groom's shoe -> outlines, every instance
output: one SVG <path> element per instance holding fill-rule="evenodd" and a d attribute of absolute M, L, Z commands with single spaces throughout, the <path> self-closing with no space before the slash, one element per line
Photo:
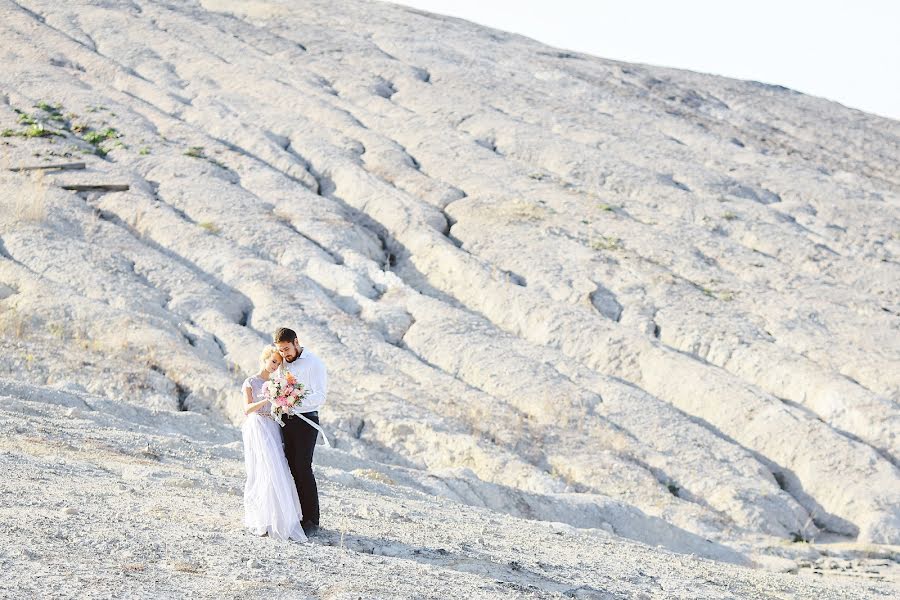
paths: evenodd
<path fill-rule="evenodd" d="M 319 525 L 310 521 L 304 521 L 300 523 L 304 532 L 308 538 L 317 535 L 319 531 Z"/>

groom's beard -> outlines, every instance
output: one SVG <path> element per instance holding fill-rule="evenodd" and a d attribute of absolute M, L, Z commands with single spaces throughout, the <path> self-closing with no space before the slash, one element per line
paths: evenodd
<path fill-rule="evenodd" d="M 295 345 L 294 347 L 294 353 L 293 357 L 290 358 L 284 357 L 284 360 L 289 363 L 291 363 L 295 361 L 300 355 L 299 350 Z"/>

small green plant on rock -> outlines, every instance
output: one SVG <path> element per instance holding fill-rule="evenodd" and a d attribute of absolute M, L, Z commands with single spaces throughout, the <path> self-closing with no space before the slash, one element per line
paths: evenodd
<path fill-rule="evenodd" d="M 41 101 L 33 106 L 50 114 L 60 114 L 63 107 L 61 103 L 51 104 L 44 101 Z"/>
<path fill-rule="evenodd" d="M 45 128 L 42 123 L 36 123 L 23 130 L 18 131 L 10 129 L 5 129 L 0 133 L 0 137 L 19 137 L 32 138 L 54 136 L 60 136 L 64 135 L 56 131 Z"/>
<path fill-rule="evenodd" d="M 702 293 L 706 296 L 712 298 L 727 302 L 734 300 L 735 296 L 734 292 L 723 290 L 718 290 L 698 284 L 690 282 L 693 285 Z M 710 283 L 715 284 L 716 280 Z"/>
<path fill-rule="evenodd" d="M 114 128 L 108 127 L 103 130 L 90 130 L 83 134 L 82 140 L 92 145 L 94 149 L 92 153 L 101 157 L 107 156 L 108 150 L 100 145 L 105 141 L 121 137 L 121 134 Z M 92 152 L 85 151 L 87 154 Z"/>
<path fill-rule="evenodd" d="M 228 166 L 216 159 L 207 157 L 208 162 L 215 165 L 220 168 L 223 169 L 228 170 Z"/>
<path fill-rule="evenodd" d="M 211 222 L 206 221 L 198 224 L 198 226 L 211 233 L 216 234 L 220 232 L 220 228 L 215 224 Z"/>
<path fill-rule="evenodd" d="M 18 115 L 17 122 L 28 127 L 23 130 L 4 129 L 0 135 L 4 137 L 21 137 L 30 138 L 54 136 L 64 137 L 65 133 L 45 126 L 51 122 L 63 129 L 69 130 L 68 121 L 69 117 L 62 114 L 62 105 L 58 103 L 52 104 L 42 101 L 34 105 L 41 113 L 29 114 L 17 108 L 12 108 Z"/>
<path fill-rule="evenodd" d="M 622 245 L 622 241 L 620 238 L 609 236 L 601 236 L 592 239 L 590 244 L 592 249 L 599 251 L 603 250 L 610 251 L 621 249 Z"/>
<path fill-rule="evenodd" d="M 184 155 L 195 158 L 206 158 L 203 146 L 191 146 L 183 153 Z"/>
<path fill-rule="evenodd" d="M 45 129 L 42 123 L 37 123 L 32 125 L 23 132 L 24 137 L 31 138 L 52 136 L 53 135 L 63 135 L 59 133 L 51 130 Z"/>
<path fill-rule="evenodd" d="M 110 139 L 114 139 L 120 137 L 119 132 L 113 128 L 108 128 L 102 131 L 97 131 L 93 130 L 86 133 L 83 137 L 85 141 L 93 145 L 98 145 L 104 141 Z"/>
<path fill-rule="evenodd" d="M 47 331 L 54 337 L 58 339 L 64 339 L 66 331 L 64 325 L 60 323 L 53 322 L 47 325 Z"/>

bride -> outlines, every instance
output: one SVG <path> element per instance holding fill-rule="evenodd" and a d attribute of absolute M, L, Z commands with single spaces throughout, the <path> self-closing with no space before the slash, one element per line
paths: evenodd
<path fill-rule="evenodd" d="M 244 410 L 247 417 L 242 427 L 245 461 L 247 476 L 244 491 L 244 524 L 254 535 L 267 535 L 280 539 L 307 541 L 301 525 L 301 510 L 297 490 L 284 453 L 280 426 L 271 418 L 270 403 L 264 398 L 263 387 L 269 376 L 279 368 L 282 358 L 273 346 L 267 346 L 260 355 L 260 372 L 247 378 L 242 385 L 245 403 Z"/>

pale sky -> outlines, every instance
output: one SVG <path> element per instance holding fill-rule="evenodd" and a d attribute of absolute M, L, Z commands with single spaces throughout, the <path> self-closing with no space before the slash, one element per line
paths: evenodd
<path fill-rule="evenodd" d="M 851 107 L 900 120 L 900 0 L 546 0 L 392 0 L 397 3 L 432 12 L 459 17 L 502 30 L 519 33 L 556 47 L 613 59 L 679 68 L 782 85 L 808 94 L 824 97 Z"/>

